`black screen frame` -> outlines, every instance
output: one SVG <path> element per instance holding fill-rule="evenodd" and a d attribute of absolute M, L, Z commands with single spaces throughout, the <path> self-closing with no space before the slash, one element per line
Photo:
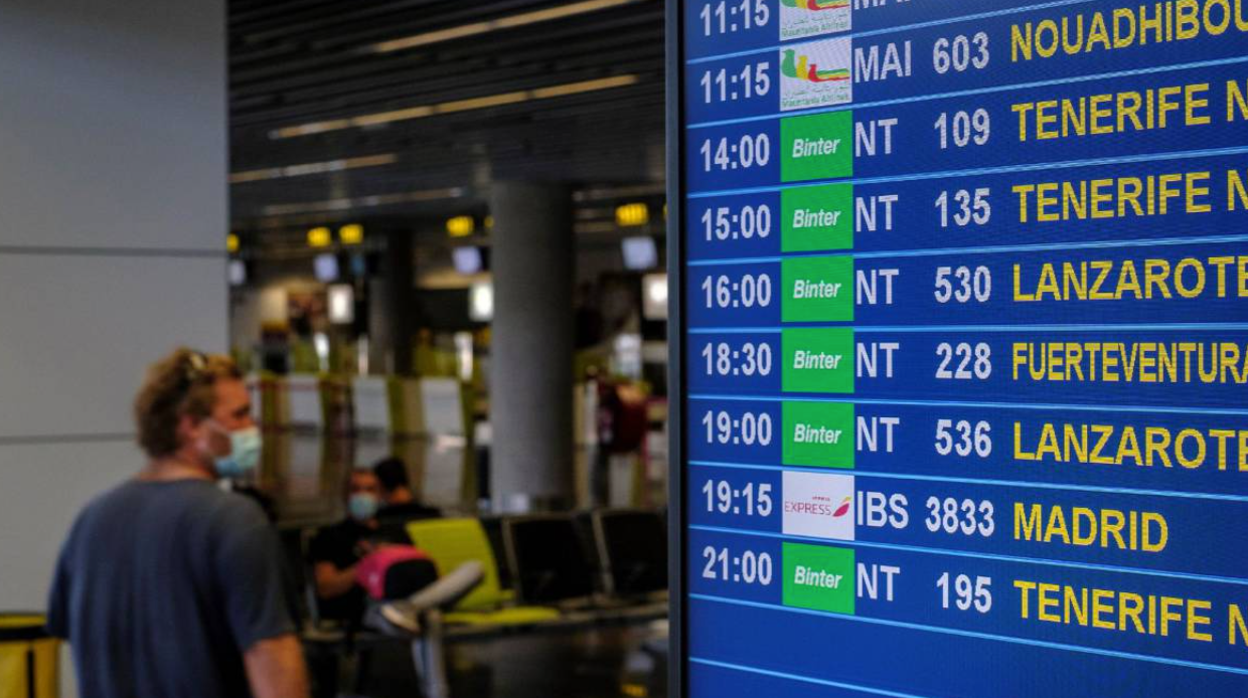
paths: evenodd
<path fill-rule="evenodd" d="M 684 501 L 687 456 L 684 440 L 686 402 L 684 344 L 686 330 L 684 301 L 685 269 L 685 225 L 683 208 L 685 188 L 683 157 L 685 143 L 683 85 L 684 44 L 683 37 L 683 0 L 667 0 L 665 32 L 666 56 L 666 101 L 667 246 L 669 301 L 669 479 L 669 654 L 668 697 L 683 698 L 688 695 L 686 664 L 688 653 L 686 634 L 685 578 L 686 516 Z"/>

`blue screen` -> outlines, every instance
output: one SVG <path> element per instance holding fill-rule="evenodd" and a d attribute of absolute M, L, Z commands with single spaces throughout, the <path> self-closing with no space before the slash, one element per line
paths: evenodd
<path fill-rule="evenodd" d="M 675 9 L 678 141 L 679 257 L 673 283 L 680 297 L 679 517 L 682 562 L 678 643 L 681 689 L 688 698 L 755 696 L 942 698 L 1248 696 L 1248 0 L 695 0 Z"/>

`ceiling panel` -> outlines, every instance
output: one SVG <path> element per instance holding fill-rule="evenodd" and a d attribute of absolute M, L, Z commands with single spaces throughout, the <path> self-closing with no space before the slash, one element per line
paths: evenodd
<path fill-rule="evenodd" d="M 587 6 L 576 2 L 403 0 L 231 0 L 230 5 L 231 171 L 239 173 L 378 155 L 394 155 L 393 162 L 354 169 L 233 183 L 232 212 L 236 227 L 278 227 L 284 217 L 302 224 L 315 210 L 335 201 L 338 209 L 321 213 L 326 217 L 425 216 L 456 209 L 481 210 L 491 181 L 502 179 L 561 180 L 583 189 L 661 183 L 663 175 L 663 4 L 660 0 L 600 1 L 594 11 L 383 53 L 371 49 L 376 43 L 559 8 Z M 355 126 L 288 138 L 274 138 L 279 129 L 436 105 L 454 112 L 361 127 Z M 589 84 L 629 75 L 630 84 L 559 96 L 545 96 L 547 88 Z M 511 103 L 474 108 L 477 99 L 499 97 Z M 452 193 L 442 200 L 420 192 Z"/>

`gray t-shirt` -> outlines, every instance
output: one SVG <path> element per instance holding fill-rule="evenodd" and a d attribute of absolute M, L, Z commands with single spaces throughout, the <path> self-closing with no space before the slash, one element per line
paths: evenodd
<path fill-rule="evenodd" d="M 294 631 L 288 611 L 280 550 L 275 532 L 255 502 L 200 479 L 159 482 L 130 481 L 98 497 L 79 515 L 62 550 L 49 599 L 48 630 L 71 643 L 82 698 L 236 698 L 250 696 L 242 654 L 256 642 Z"/>

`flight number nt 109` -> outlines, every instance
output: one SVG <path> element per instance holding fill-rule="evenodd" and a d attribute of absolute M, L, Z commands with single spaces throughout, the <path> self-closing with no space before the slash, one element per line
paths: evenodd
<path fill-rule="evenodd" d="M 701 490 L 706 497 L 707 511 L 712 513 L 717 511 L 722 514 L 728 514 L 766 517 L 773 512 L 772 485 L 768 483 L 755 484 L 749 483 L 740 488 L 735 488 L 727 481 L 708 480 Z"/>
<path fill-rule="evenodd" d="M 747 446 L 769 446 L 773 438 L 773 425 L 771 415 L 765 412 L 759 413 L 746 412 L 735 418 L 732 414 L 726 411 L 712 411 L 706 411 L 701 423 L 706 429 L 706 442 Z"/>
<path fill-rule="evenodd" d="M 703 551 L 704 566 L 702 576 L 706 579 L 769 586 L 773 579 L 773 562 L 770 553 L 746 550 L 738 555 L 733 554 L 726 548 L 717 548 L 713 546 L 706 546 Z"/>
<path fill-rule="evenodd" d="M 721 1 L 706 4 L 699 14 L 702 24 L 703 35 L 708 37 L 768 26 L 771 18 L 771 10 L 766 0 L 743 0 L 739 2 Z"/>
<path fill-rule="evenodd" d="M 771 206 L 765 205 L 744 206 L 738 210 L 725 206 L 710 208 L 705 211 L 701 218 L 704 229 L 706 241 L 711 242 L 743 239 L 748 240 L 755 238 L 763 239 L 768 238 L 772 230 L 772 215 Z"/>
<path fill-rule="evenodd" d="M 753 135 L 746 134 L 734 139 L 723 137 L 705 140 L 700 149 L 703 159 L 703 171 L 708 173 L 714 171 L 729 171 L 759 167 L 766 167 L 770 161 L 771 150 L 769 137 L 766 132 Z"/>

